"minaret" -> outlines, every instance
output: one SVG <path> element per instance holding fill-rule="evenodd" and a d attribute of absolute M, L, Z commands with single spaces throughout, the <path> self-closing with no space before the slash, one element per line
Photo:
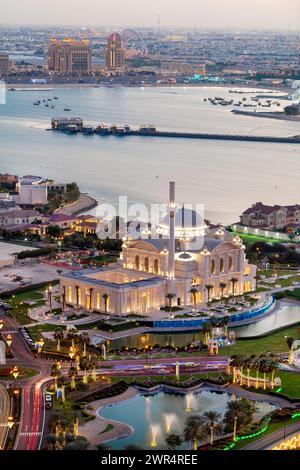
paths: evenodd
<path fill-rule="evenodd" d="M 168 269 L 169 273 L 169 279 L 174 279 L 175 275 L 175 182 L 170 180 L 169 187 L 169 261 Z"/>

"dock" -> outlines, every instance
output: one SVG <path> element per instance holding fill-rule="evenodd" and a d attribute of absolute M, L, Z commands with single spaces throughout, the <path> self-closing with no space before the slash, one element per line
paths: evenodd
<path fill-rule="evenodd" d="M 52 131 L 75 135 L 79 133 L 86 135 L 113 136 L 120 138 L 120 137 L 133 136 L 140 137 L 163 138 L 192 139 L 230 141 L 253 142 L 271 143 L 294 144 L 300 144 L 300 134 L 282 137 L 276 136 L 245 135 L 239 134 L 227 134 L 207 133 L 191 132 L 169 131 L 161 131 L 152 125 L 143 125 L 138 129 L 132 129 L 129 125 L 119 126 L 113 124 L 110 126 L 100 124 L 96 127 L 84 124 L 82 118 L 53 118 L 51 124 Z"/>

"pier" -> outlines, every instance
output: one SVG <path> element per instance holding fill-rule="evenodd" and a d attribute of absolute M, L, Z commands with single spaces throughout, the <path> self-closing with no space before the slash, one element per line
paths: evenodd
<path fill-rule="evenodd" d="M 94 128 L 91 126 L 85 126 L 81 118 L 54 118 L 51 123 L 52 129 L 57 132 L 62 132 L 68 134 L 74 134 L 81 133 L 85 135 L 116 136 L 116 137 L 135 136 L 157 138 L 176 138 L 191 139 L 212 140 L 231 141 L 254 142 L 277 143 L 296 144 L 300 144 L 300 135 L 280 137 L 278 136 L 265 136 L 251 135 L 229 134 L 202 133 L 196 132 L 164 131 L 157 130 L 155 126 L 149 125 L 142 125 L 138 130 L 131 129 L 128 125 L 118 126 L 115 124 L 108 126 L 101 124 Z"/>

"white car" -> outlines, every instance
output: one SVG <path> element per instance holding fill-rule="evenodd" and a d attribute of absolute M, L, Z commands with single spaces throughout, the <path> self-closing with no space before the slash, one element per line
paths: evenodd
<path fill-rule="evenodd" d="M 45 394 L 45 401 L 48 402 L 52 402 L 52 396 L 49 394 Z"/>

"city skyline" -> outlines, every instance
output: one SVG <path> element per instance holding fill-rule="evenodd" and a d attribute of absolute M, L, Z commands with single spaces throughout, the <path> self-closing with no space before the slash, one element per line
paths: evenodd
<path fill-rule="evenodd" d="M 184 10 L 179 0 L 166 0 L 163 4 L 158 0 L 154 0 L 149 4 L 142 5 L 136 0 L 131 0 L 125 4 L 119 0 L 115 0 L 113 10 L 104 9 L 105 1 L 86 0 L 84 12 L 72 2 L 72 8 L 70 9 L 71 2 L 67 0 L 62 5 L 60 0 L 47 1 L 42 4 L 38 4 L 32 0 L 28 0 L 25 5 L 18 0 L 5 1 L 1 13 L 1 23 L 12 25 L 20 24 L 18 18 L 22 18 L 22 24 L 33 25 L 68 25 L 85 26 L 98 25 L 102 27 L 116 27 L 127 26 L 144 27 L 163 28 L 175 27 L 190 28 L 217 28 L 258 29 L 278 29 L 296 31 L 300 30 L 300 5 L 298 0 L 286 0 L 284 10 L 282 10 L 282 3 L 277 0 L 254 0 L 250 3 L 233 0 L 212 0 L 209 5 L 195 0 L 186 0 Z M 57 15 L 58 7 L 60 12 L 59 19 Z M 99 20 L 95 21 L 98 15 Z M 45 15 L 47 6 L 49 7 Z"/>

